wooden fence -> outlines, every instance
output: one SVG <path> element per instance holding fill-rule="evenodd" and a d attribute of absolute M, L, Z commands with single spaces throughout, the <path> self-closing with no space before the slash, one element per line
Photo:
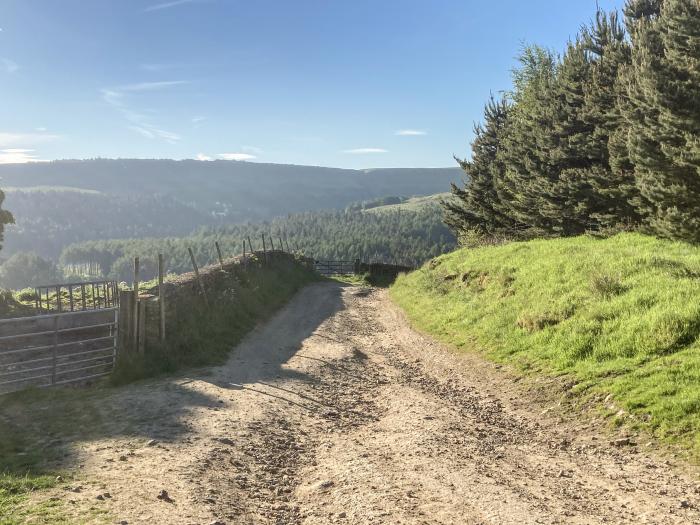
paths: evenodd
<path fill-rule="evenodd" d="M 101 280 L 103 281 L 94 281 L 74 283 L 43 285 L 35 287 L 35 307 L 38 313 L 45 313 L 83 310 L 92 310 L 110 308 L 116 308 L 118 304 L 118 285 L 116 281 Z"/>
<path fill-rule="evenodd" d="M 0 394 L 23 389 L 31 386 L 42 387 L 82 382 L 104 376 L 110 373 L 116 363 L 118 310 L 114 308 L 58 313 L 0 320 Z"/>

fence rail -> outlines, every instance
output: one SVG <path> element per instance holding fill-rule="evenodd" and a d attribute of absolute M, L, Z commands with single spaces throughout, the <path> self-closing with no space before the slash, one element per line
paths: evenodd
<path fill-rule="evenodd" d="M 35 306 L 38 313 L 68 312 L 116 308 L 118 304 L 118 285 L 116 281 L 106 280 L 73 283 L 44 285 L 35 287 Z"/>
<path fill-rule="evenodd" d="M 118 309 L 104 309 L 57 313 L 29 317 L 0 320 L 0 394 L 23 389 L 31 386 L 44 387 L 80 382 L 108 375 L 114 367 L 116 356 Z"/>

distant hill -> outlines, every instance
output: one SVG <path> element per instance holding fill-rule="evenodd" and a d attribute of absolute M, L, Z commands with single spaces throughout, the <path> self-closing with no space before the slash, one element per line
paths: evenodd
<path fill-rule="evenodd" d="M 95 159 L 0 165 L 0 188 L 8 189 L 5 207 L 14 213 L 17 224 L 7 229 L 2 256 L 8 256 L 18 251 L 34 251 L 45 257 L 56 258 L 66 244 L 94 239 L 154 237 L 187 235 L 202 227 L 270 220 L 276 217 L 307 211 L 343 209 L 359 201 L 367 201 L 391 195 L 417 196 L 434 194 L 448 189 L 451 182 L 459 180 L 462 172 L 457 168 L 421 168 L 357 170 L 321 167 L 227 161 L 121 160 Z"/>
<path fill-rule="evenodd" d="M 450 182 L 459 180 L 461 173 L 458 168 L 415 168 L 356 170 L 321 167 L 229 161 L 161 160 L 120 160 L 96 159 L 92 160 L 71 160 L 37 163 L 0 165 L 0 187 L 69 187 L 117 195 L 159 195 L 173 198 L 204 212 L 222 214 L 234 221 L 256 220 L 270 218 L 282 214 L 321 209 L 341 209 L 353 202 L 390 195 L 426 195 L 448 190 Z"/>

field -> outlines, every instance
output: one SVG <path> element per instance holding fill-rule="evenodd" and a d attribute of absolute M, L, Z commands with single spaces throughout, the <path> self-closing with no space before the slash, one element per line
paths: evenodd
<path fill-rule="evenodd" d="M 586 236 L 554 240 L 541 240 L 475 249 L 463 249 L 435 259 L 416 272 L 399 278 L 391 290 L 392 298 L 405 309 L 415 326 L 464 351 L 477 351 L 495 361 L 511 365 L 524 373 L 563 376 L 573 396 L 586 396 L 602 409 L 613 424 L 649 431 L 661 440 L 685 446 L 696 461 L 700 458 L 700 301 L 700 249 L 683 243 L 660 240 L 638 234 L 623 234 L 604 240 Z"/>
<path fill-rule="evenodd" d="M 369 208 L 364 212 L 376 214 L 401 211 L 399 212 L 417 212 L 422 211 L 426 208 L 439 206 L 440 202 L 450 196 L 450 193 L 439 193 L 431 195 L 412 197 L 399 204 L 391 204 Z"/>

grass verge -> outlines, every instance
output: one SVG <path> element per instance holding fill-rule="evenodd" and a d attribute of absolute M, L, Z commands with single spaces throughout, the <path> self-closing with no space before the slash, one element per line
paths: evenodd
<path fill-rule="evenodd" d="M 603 240 L 585 236 L 566 239 L 529 241 L 475 249 L 463 249 L 437 258 L 415 272 L 400 277 L 390 290 L 391 297 L 405 310 L 415 326 L 458 348 L 477 349 L 494 361 L 508 363 L 524 372 L 571 377 L 572 393 L 606 398 L 607 408 L 622 407 L 611 415 L 611 422 L 650 432 L 662 441 L 682 445 L 696 463 L 700 458 L 700 261 L 700 248 L 636 234 L 622 234 Z"/>
<path fill-rule="evenodd" d="M 219 364 L 225 361 L 231 349 L 251 330 L 259 323 L 266 320 L 301 288 L 318 278 L 317 274 L 303 265 L 289 258 L 274 260 L 263 266 L 251 265 L 246 271 L 239 267 L 226 275 L 217 288 L 218 292 L 208 291 L 208 306 L 195 297 L 189 296 L 175 304 L 176 320 L 170 323 L 167 340 L 164 344 L 150 346 L 145 354 L 121 359 L 111 378 L 112 384 L 118 385 L 144 378 L 174 372 L 183 368 Z"/>

